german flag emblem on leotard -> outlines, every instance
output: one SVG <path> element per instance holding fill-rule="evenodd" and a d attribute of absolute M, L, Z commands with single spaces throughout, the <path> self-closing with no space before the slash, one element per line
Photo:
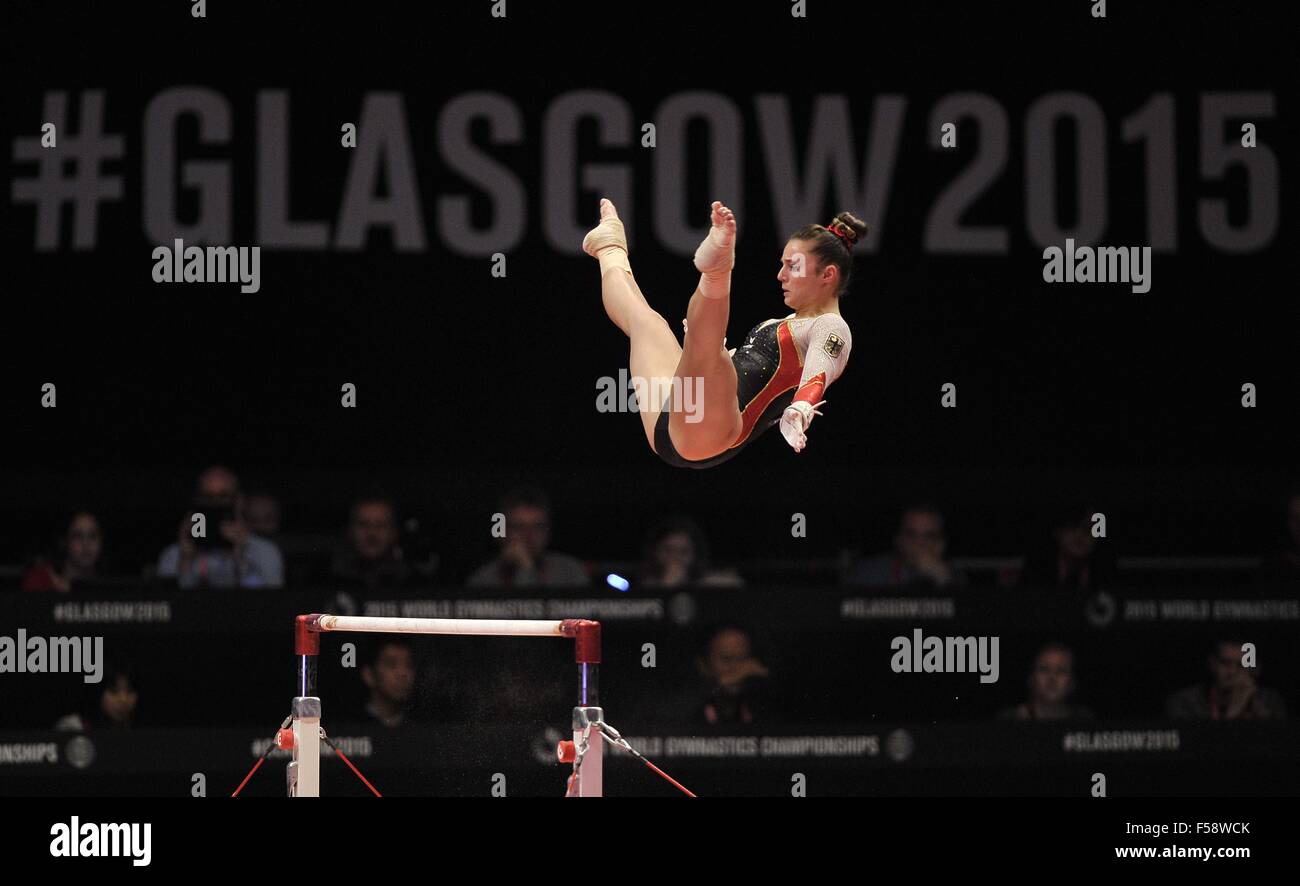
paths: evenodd
<path fill-rule="evenodd" d="M 833 333 L 828 335 L 826 340 L 823 346 L 823 350 L 832 358 L 838 357 L 843 348 L 844 342 L 840 337 Z"/>

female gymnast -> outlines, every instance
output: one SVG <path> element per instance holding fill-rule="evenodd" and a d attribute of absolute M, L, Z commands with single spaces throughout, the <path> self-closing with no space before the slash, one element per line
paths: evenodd
<path fill-rule="evenodd" d="M 823 403 L 822 392 L 842 374 L 853 346 L 849 329 L 839 312 L 839 300 L 849 284 L 853 263 L 852 248 L 867 232 L 867 225 L 848 212 L 839 213 L 829 226 L 808 225 L 795 232 L 785 246 L 777 279 L 782 285 L 785 304 L 795 313 L 755 325 L 740 348 L 725 349 L 736 230 L 735 215 L 719 201 L 712 204 L 711 229 L 693 258 L 702 277 L 689 303 L 681 345 L 666 320 L 649 305 L 632 275 L 623 225 L 611 200 L 600 200 L 600 224 L 585 236 L 582 249 L 600 261 L 603 305 L 610 318 L 631 340 L 630 367 L 649 447 L 671 466 L 707 469 L 731 458 L 760 433 L 779 423 L 783 435 L 796 453 L 805 449 L 807 428 Z M 667 390 L 665 396 L 650 398 L 643 392 Z"/>

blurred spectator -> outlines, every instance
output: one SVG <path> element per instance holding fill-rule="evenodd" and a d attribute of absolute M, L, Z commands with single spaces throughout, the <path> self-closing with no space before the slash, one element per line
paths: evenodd
<path fill-rule="evenodd" d="M 278 499 L 268 492 L 259 491 L 246 494 L 244 501 L 244 518 L 250 530 L 254 534 L 273 541 L 277 540 L 281 529 L 281 507 Z"/>
<path fill-rule="evenodd" d="M 502 553 L 472 573 L 466 583 L 471 586 L 586 586 L 590 579 L 581 562 L 569 555 L 548 550 L 551 526 L 551 509 L 548 498 L 543 491 L 534 487 L 520 487 L 504 496 L 499 507 L 505 516 L 505 538 L 497 539 Z"/>
<path fill-rule="evenodd" d="M 670 715 L 677 721 L 694 725 L 727 726 L 764 722 L 769 711 L 770 687 L 768 668 L 754 654 L 751 636 L 747 629 L 734 625 L 724 625 L 711 632 L 702 655 L 695 661 L 698 677 L 670 708 Z"/>
<path fill-rule="evenodd" d="M 873 587 L 931 586 L 940 588 L 965 586 L 965 576 L 945 560 L 946 542 L 943 514 L 933 505 L 919 504 L 906 508 L 902 513 L 899 528 L 894 539 L 894 552 L 860 560 L 850 566 L 845 578 L 845 584 Z"/>
<path fill-rule="evenodd" d="M 399 541 L 398 519 L 393 502 L 384 496 L 374 495 L 360 498 L 353 504 L 345 541 L 335 552 L 326 580 L 330 583 L 365 589 L 400 587 L 409 582 L 413 573 L 405 561 Z"/>
<path fill-rule="evenodd" d="M 1092 511 L 1088 509 L 1075 509 L 1063 513 L 1053 526 L 1051 541 L 1030 552 L 1026 559 L 1018 584 L 1031 588 L 1070 590 L 1088 590 L 1105 589 L 1113 586 L 1116 574 L 1116 561 L 1110 545 L 1102 545 L 1092 533 Z"/>
<path fill-rule="evenodd" d="M 1094 715 L 1090 709 L 1069 703 L 1075 689 L 1074 668 L 1074 656 L 1069 647 L 1059 643 L 1049 643 L 1041 648 L 1035 657 L 1034 663 L 1027 680 L 1029 692 L 1028 700 L 999 714 L 1000 719 L 1031 720 L 1053 720 L 1092 719 Z"/>
<path fill-rule="evenodd" d="M 1242 642 L 1234 638 L 1216 641 L 1206 661 L 1212 679 L 1209 683 L 1190 687 L 1171 694 L 1166 701 L 1166 714 L 1172 719 L 1187 719 L 1237 720 L 1242 719 L 1280 719 L 1285 717 L 1285 703 L 1279 692 L 1258 687 L 1258 667 L 1250 668 L 1243 664 Z"/>
<path fill-rule="evenodd" d="M 203 471 L 199 476 L 192 509 L 182 518 L 177 541 L 163 550 L 157 564 L 157 577 L 177 580 L 181 588 L 210 587 L 233 588 L 279 587 L 283 586 L 283 560 L 277 545 L 251 532 L 243 516 L 243 500 L 236 475 L 226 467 L 214 466 Z M 206 519 L 206 538 L 193 538 L 191 531 L 193 513 L 203 513 Z"/>
<path fill-rule="evenodd" d="M 743 579 L 735 571 L 710 568 L 707 538 L 699 526 L 690 518 L 676 517 L 662 522 L 650 532 L 644 545 L 640 584 L 646 587 L 676 587 L 685 585 L 708 586 L 743 586 Z"/>
<path fill-rule="evenodd" d="M 1285 499 L 1283 512 L 1285 531 L 1285 539 L 1282 549 L 1265 561 L 1262 571 L 1262 578 L 1268 582 L 1291 584 L 1300 584 L 1300 490 L 1295 490 Z"/>
<path fill-rule="evenodd" d="M 106 668 L 103 682 L 94 685 L 88 703 L 82 711 L 69 714 L 59 719 L 54 726 L 55 730 L 80 732 L 110 730 L 129 730 L 136 724 L 139 705 L 139 695 L 131 670 L 125 667 L 111 665 Z"/>
<path fill-rule="evenodd" d="M 399 727 L 408 720 L 410 704 L 416 682 L 416 669 L 414 656 L 411 647 L 404 639 L 382 639 L 368 648 L 368 656 L 360 670 L 361 677 L 370 694 L 364 708 L 367 719 L 389 728 Z"/>
<path fill-rule="evenodd" d="M 51 560 L 41 560 L 25 573 L 20 584 L 24 591 L 54 591 L 64 593 L 71 591 L 75 584 L 93 580 L 101 574 L 100 564 L 103 550 L 102 533 L 98 519 L 90 511 L 76 511 L 65 525 L 54 556 Z"/>

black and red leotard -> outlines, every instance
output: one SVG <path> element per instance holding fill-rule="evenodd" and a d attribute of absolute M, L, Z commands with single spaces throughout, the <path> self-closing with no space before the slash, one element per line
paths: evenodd
<path fill-rule="evenodd" d="M 813 318 L 799 319 L 794 316 L 762 322 L 749 332 L 743 345 L 735 349 L 732 359 L 737 375 L 737 398 L 743 421 L 740 433 L 727 449 L 710 458 L 694 461 L 682 458 L 673 445 L 669 433 L 670 411 L 665 403 L 655 427 L 655 451 L 669 465 L 700 469 L 712 467 L 733 457 L 752 440 L 779 422 L 786 408 L 796 400 L 819 403 L 826 388 L 843 373 L 851 350 L 851 336 L 847 325 L 838 313 L 826 313 Z"/>

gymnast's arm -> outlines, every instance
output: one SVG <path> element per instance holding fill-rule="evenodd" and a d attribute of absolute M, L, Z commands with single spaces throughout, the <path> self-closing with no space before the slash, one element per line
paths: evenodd
<path fill-rule="evenodd" d="M 826 402 L 822 398 L 825 391 L 844 371 L 851 349 L 851 334 L 843 318 L 836 314 L 827 314 L 817 319 L 810 329 L 800 386 L 781 420 L 781 432 L 797 453 L 806 446 L 806 431 L 814 416 L 823 414 L 817 409 Z"/>

